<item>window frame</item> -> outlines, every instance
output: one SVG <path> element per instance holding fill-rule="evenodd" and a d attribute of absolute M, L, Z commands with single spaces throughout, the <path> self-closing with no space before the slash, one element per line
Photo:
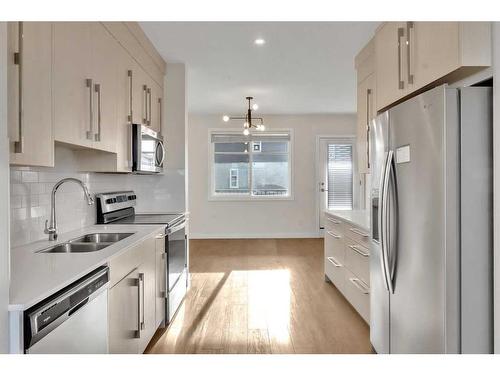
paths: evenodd
<path fill-rule="evenodd" d="M 214 161 L 215 151 L 215 146 L 211 139 L 213 134 L 225 133 L 226 134 L 235 134 L 239 135 L 243 132 L 241 128 L 217 128 L 208 130 L 208 168 L 209 172 L 208 185 L 208 201 L 287 201 L 294 200 L 294 175 L 293 171 L 294 159 L 294 140 L 293 129 L 283 128 L 268 130 L 269 133 L 278 132 L 284 132 L 288 133 L 290 137 L 288 151 L 288 194 L 284 196 L 270 195 L 252 195 L 252 186 L 253 170 L 252 166 L 253 160 L 253 149 L 249 154 L 249 194 L 215 194 L 215 165 Z"/>

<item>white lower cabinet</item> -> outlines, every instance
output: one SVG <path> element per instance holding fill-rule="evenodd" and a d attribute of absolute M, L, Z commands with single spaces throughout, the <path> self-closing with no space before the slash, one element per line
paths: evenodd
<path fill-rule="evenodd" d="M 113 284 L 113 274 L 122 273 L 125 267 L 131 268 L 129 272 L 121 279 L 112 286 L 109 292 L 109 353 L 124 353 L 128 354 L 143 353 L 157 328 L 156 319 L 156 264 L 155 237 L 149 237 L 134 248 L 129 250 L 117 259 L 110 262 L 111 278 Z"/>
<path fill-rule="evenodd" d="M 369 323 L 369 299 L 369 284 L 370 280 L 369 265 L 369 258 L 370 254 L 368 248 L 369 236 L 367 231 L 348 222 L 327 215 L 326 225 L 325 229 L 324 252 L 325 275 L 344 296 L 366 322 Z"/>

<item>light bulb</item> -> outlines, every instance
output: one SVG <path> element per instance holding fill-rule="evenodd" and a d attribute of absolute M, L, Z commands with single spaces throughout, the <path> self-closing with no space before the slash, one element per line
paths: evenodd
<path fill-rule="evenodd" d="M 252 106 L 253 111 L 254 110 L 258 110 L 259 107 L 258 104 L 254 103 Z"/>
<path fill-rule="evenodd" d="M 260 126 L 262 125 L 256 125 L 256 129 L 259 130 L 260 130 Z"/>
<path fill-rule="evenodd" d="M 248 136 L 250 132 L 249 131 L 246 127 L 243 131 L 243 134 L 246 136 Z"/>
<path fill-rule="evenodd" d="M 265 126 L 263 124 L 261 125 L 260 126 L 259 130 L 264 131 L 265 130 Z"/>
<path fill-rule="evenodd" d="M 244 128 L 248 129 L 247 128 L 249 127 L 249 123 L 247 122 L 244 123 Z"/>
<path fill-rule="evenodd" d="M 225 115 L 224 114 L 223 119 L 224 122 L 228 122 L 230 118 L 228 117 L 230 116 Z"/>

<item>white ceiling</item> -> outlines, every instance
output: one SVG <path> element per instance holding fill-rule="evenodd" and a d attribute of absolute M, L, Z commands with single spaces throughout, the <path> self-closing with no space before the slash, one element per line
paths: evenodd
<path fill-rule="evenodd" d="M 160 53 L 167 62 L 185 62 L 188 73 L 188 106 L 191 113 L 234 114 L 243 113 L 246 107 L 245 96 L 254 96 L 259 106 L 259 112 L 268 114 L 335 113 L 356 112 L 356 82 L 354 64 L 354 56 L 373 35 L 378 22 L 142 22 L 141 26 Z M 267 40 L 264 46 L 256 46 L 253 42 L 257 37 Z"/>

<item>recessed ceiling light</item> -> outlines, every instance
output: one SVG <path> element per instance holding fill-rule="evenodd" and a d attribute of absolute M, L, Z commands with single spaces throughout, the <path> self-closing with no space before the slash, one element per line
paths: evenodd
<path fill-rule="evenodd" d="M 255 38 L 254 44 L 259 45 L 263 45 L 267 42 L 264 39 L 260 38 L 256 39 Z"/>

